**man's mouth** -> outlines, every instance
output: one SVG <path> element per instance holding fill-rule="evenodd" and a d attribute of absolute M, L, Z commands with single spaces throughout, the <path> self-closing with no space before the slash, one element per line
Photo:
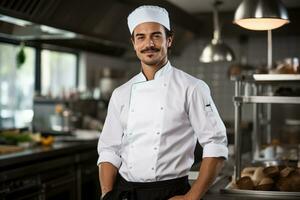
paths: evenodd
<path fill-rule="evenodd" d="M 148 48 L 140 51 L 142 52 L 140 53 L 155 53 L 159 51 L 159 49 L 155 48 Z"/>

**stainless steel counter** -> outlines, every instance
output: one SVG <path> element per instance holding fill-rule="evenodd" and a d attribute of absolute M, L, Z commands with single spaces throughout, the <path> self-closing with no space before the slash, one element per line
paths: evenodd
<path fill-rule="evenodd" d="M 99 199 L 101 194 L 99 186 L 98 173 L 98 168 L 96 164 L 98 156 L 96 150 L 97 140 L 93 140 L 91 141 L 63 142 L 56 142 L 53 146 L 47 147 L 39 146 L 19 152 L 4 155 L 0 155 L 0 199 L 28 200 L 51 199 L 77 200 L 94 199 Z"/>
<path fill-rule="evenodd" d="M 7 154 L 0 155 L 0 169 L 9 167 L 15 165 L 19 165 L 25 162 L 25 163 L 36 162 L 40 160 L 46 160 L 52 158 L 59 157 L 70 154 L 78 152 L 82 152 L 86 150 L 93 149 L 95 149 L 95 153 L 96 152 L 97 142 L 97 140 L 90 140 L 86 141 L 82 140 L 84 141 L 68 142 L 56 142 L 51 146 L 47 147 L 43 146 L 38 146 L 23 150 L 23 151 Z"/>

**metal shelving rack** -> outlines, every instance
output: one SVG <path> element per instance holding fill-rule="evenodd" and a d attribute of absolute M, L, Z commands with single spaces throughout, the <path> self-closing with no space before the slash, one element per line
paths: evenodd
<path fill-rule="evenodd" d="M 235 181 L 241 177 L 241 162 L 242 158 L 241 151 L 241 135 L 242 108 L 243 104 L 253 104 L 253 114 L 254 122 L 253 120 L 252 150 L 259 151 L 259 145 L 260 143 L 258 135 L 258 126 L 261 122 L 264 126 L 268 126 L 266 130 L 271 132 L 270 126 L 271 112 L 271 104 L 300 104 L 300 97 L 284 96 L 274 96 L 271 92 L 272 87 L 276 86 L 287 86 L 289 85 L 294 87 L 300 85 L 300 75 L 284 75 L 262 74 L 256 74 L 249 76 L 234 77 L 235 85 L 235 95 L 233 99 L 234 103 L 235 111 L 235 164 L 234 175 Z M 230 183 L 220 192 L 232 194 L 255 197 L 261 197 L 261 196 L 273 198 L 288 199 L 300 199 L 300 192 L 267 191 L 247 190 L 235 189 Z M 257 106 L 260 104 L 267 105 L 267 120 L 262 120 L 258 118 L 261 106 Z M 259 152 L 253 152 L 253 159 Z M 262 93 L 266 91 L 266 95 Z M 262 89 L 268 89 L 265 91 Z"/>
<path fill-rule="evenodd" d="M 253 129 L 252 142 L 253 148 L 251 149 L 258 150 L 259 148 L 258 125 L 259 121 L 258 116 L 259 109 L 258 108 L 258 104 L 267 104 L 267 116 L 266 123 L 268 132 L 269 132 L 267 136 L 270 137 L 271 131 L 270 127 L 271 109 L 271 104 L 300 104 L 300 97 L 286 96 L 272 96 L 271 90 L 273 86 L 285 86 L 292 85 L 290 86 L 300 85 L 300 75 L 272 74 L 253 74 L 255 75 L 243 76 L 236 77 L 233 79 L 235 82 L 235 95 L 233 99 L 234 103 L 235 115 L 235 165 L 234 174 L 235 180 L 239 179 L 241 174 L 241 130 L 242 112 L 242 108 L 243 104 L 253 104 Z M 265 86 L 266 91 L 267 95 L 261 95 L 263 91 L 263 86 Z M 258 155 L 259 152 L 254 152 L 254 155 Z"/>

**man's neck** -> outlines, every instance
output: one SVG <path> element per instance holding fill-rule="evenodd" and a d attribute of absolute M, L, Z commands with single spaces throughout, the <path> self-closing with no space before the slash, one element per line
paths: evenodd
<path fill-rule="evenodd" d="M 167 64 L 168 60 L 167 60 L 165 61 L 161 64 L 155 65 L 144 65 L 146 64 L 142 63 L 142 72 L 145 76 L 148 82 L 148 80 L 153 80 L 155 76 L 155 73 Z"/>

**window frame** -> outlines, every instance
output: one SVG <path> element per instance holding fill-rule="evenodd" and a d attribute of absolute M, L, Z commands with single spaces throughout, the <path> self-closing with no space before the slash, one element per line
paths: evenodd
<path fill-rule="evenodd" d="M 76 62 L 75 71 L 76 69 L 75 76 L 75 87 L 78 88 L 79 84 L 79 57 L 80 53 L 79 50 L 63 47 L 55 45 L 45 44 L 40 43 L 42 42 L 29 41 L 25 41 L 25 46 L 33 48 L 35 50 L 34 73 L 34 92 L 37 96 L 41 95 L 41 75 L 42 71 L 41 67 L 42 59 L 42 55 L 41 57 L 42 50 L 47 50 L 65 53 L 69 53 L 75 55 Z M 21 41 L 18 40 L 1 37 L 0 38 L 0 43 L 2 43 L 14 45 L 20 45 Z M 0 130 L 2 129 L 1 120 L 0 122 Z M 19 128 L 17 127 L 10 127 L 13 128 Z M 34 99 L 32 99 L 33 101 L 34 103 Z"/>

